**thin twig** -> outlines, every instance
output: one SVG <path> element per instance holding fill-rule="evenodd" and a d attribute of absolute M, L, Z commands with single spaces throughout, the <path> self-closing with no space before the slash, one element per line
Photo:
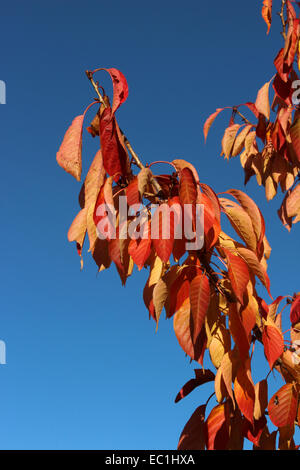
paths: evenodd
<path fill-rule="evenodd" d="M 282 0 L 281 7 L 281 9 L 279 13 L 277 14 L 279 15 L 281 20 L 282 26 L 283 29 L 281 33 L 284 39 L 286 39 L 286 22 L 284 16 L 284 9 L 286 4 L 286 0 Z"/>
<path fill-rule="evenodd" d="M 124 139 L 124 142 L 132 157 L 135 163 L 140 169 L 144 169 L 145 167 L 136 153 L 133 149 L 129 141 L 124 133 L 120 128 L 120 131 Z M 96 92 L 100 102 L 103 106 L 105 109 L 107 106 L 99 90 L 99 88 L 98 84 L 94 81 L 93 76 L 93 72 L 87 70 L 86 75 L 93 87 Z M 158 197 L 162 197 L 163 196 L 163 192 L 161 187 L 153 175 L 151 182 L 156 192 Z"/>

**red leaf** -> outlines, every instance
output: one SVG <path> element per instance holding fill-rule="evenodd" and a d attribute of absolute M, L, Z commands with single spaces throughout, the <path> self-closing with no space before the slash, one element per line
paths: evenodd
<path fill-rule="evenodd" d="M 101 68 L 97 70 L 104 70 L 108 72 L 112 80 L 113 84 L 113 95 L 112 116 L 120 105 L 125 102 L 128 96 L 128 85 L 125 77 L 122 72 L 115 68 L 111 68 L 107 69 L 105 68 Z"/>
<path fill-rule="evenodd" d="M 80 181 L 81 177 L 82 165 L 81 155 L 82 151 L 82 132 L 83 126 L 84 114 L 75 117 L 71 125 L 68 129 L 65 135 L 62 143 L 58 151 L 56 156 L 58 164 L 67 172 L 74 176 L 77 181 Z"/>
<path fill-rule="evenodd" d="M 136 239 L 132 238 L 129 243 L 128 250 L 129 255 L 131 256 L 133 261 L 137 266 L 140 271 L 145 264 L 150 255 L 151 249 L 151 233 L 150 222 L 145 222 L 145 224 L 148 224 L 148 230 L 145 226 L 145 237 Z"/>
<path fill-rule="evenodd" d="M 196 369 L 195 372 L 196 378 L 189 380 L 182 388 L 177 395 L 175 399 L 175 403 L 179 402 L 179 401 L 185 397 L 190 393 L 197 387 L 205 383 L 212 381 L 214 381 L 215 377 L 215 374 L 208 369 Z"/>
<path fill-rule="evenodd" d="M 262 338 L 265 354 L 269 364 L 270 368 L 272 369 L 276 361 L 282 354 L 284 350 L 284 343 L 282 334 L 280 330 L 274 325 L 265 324 L 263 331 Z"/>
<path fill-rule="evenodd" d="M 255 446 L 259 446 L 259 441 L 262 433 L 266 425 L 267 425 L 267 421 L 265 415 L 263 415 L 260 419 L 256 420 L 254 420 L 254 424 L 250 423 L 246 418 L 244 418 L 242 431 L 244 436 L 254 444 Z"/>
<path fill-rule="evenodd" d="M 104 167 L 107 173 L 111 176 L 113 176 L 115 181 L 118 181 L 121 176 L 127 176 L 130 172 L 129 160 L 123 139 L 119 130 L 115 117 L 113 117 L 111 108 L 108 106 L 103 112 L 100 117 L 100 140 L 102 152 Z"/>
<path fill-rule="evenodd" d="M 241 318 L 237 309 L 237 303 L 229 303 L 229 328 L 236 345 L 237 345 L 241 358 L 243 362 L 248 358 L 248 354 L 250 346 L 249 340 Z"/>
<path fill-rule="evenodd" d="M 141 202 L 140 194 L 138 188 L 138 180 L 136 176 L 129 184 L 126 189 L 126 194 L 128 207 L 133 205 L 138 204 Z"/>
<path fill-rule="evenodd" d="M 278 427 L 288 426 L 293 427 L 296 416 L 297 410 L 297 403 L 298 395 L 293 384 L 289 383 L 281 387 L 273 396 L 269 402 L 268 407 L 268 413 L 271 420 L 274 425 Z"/>
<path fill-rule="evenodd" d="M 229 413 L 228 402 L 225 403 L 215 406 L 211 411 L 206 421 L 206 444 L 208 450 L 225 450 L 229 439 Z"/>
<path fill-rule="evenodd" d="M 195 345 L 198 335 L 199 335 L 203 325 L 210 300 L 210 287 L 208 279 L 204 273 L 200 275 L 196 275 L 190 284 L 190 297 L 191 311 L 193 322 L 192 339 Z"/>
<path fill-rule="evenodd" d="M 244 303 L 243 298 L 246 291 L 247 286 L 250 279 L 249 272 L 247 265 L 243 259 L 235 255 L 228 250 L 223 248 L 224 252 L 225 252 L 228 264 L 228 273 L 234 293 L 242 305 Z"/>
<path fill-rule="evenodd" d="M 196 344 L 193 344 L 191 333 L 191 325 L 190 302 L 188 297 L 179 309 L 174 316 L 174 331 L 178 341 L 185 353 L 193 359 L 198 362 L 202 365 L 203 361 L 203 357 L 205 346 L 206 348 L 207 338 L 205 332 L 205 328 L 203 327 L 197 339 Z"/>
<path fill-rule="evenodd" d="M 204 425 L 205 413 L 206 405 L 202 405 L 197 408 L 188 421 L 185 426 L 181 434 L 178 445 L 178 450 L 205 450 Z"/>
<path fill-rule="evenodd" d="M 165 203 L 161 204 L 154 213 L 152 219 L 152 237 L 154 246 L 157 254 L 163 262 L 167 263 L 172 253 L 174 243 L 175 229 L 178 226 L 180 218 L 180 207 L 178 198 L 174 198 Z"/>
<path fill-rule="evenodd" d="M 293 302 L 291 306 L 290 315 L 290 320 L 292 324 L 293 325 L 294 325 L 300 321 L 300 295 L 298 295 Z"/>
<path fill-rule="evenodd" d="M 255 391 L 254 386 L 251 375 L 250 368 L 250 360 L 247 360 L 245 365 L 242 365 L 238 368 L 236 377 L 234 383 L 234 390 L 235 396 L 238 406 L 240 410 L 247 419 L 249 421 L 252 423 L 254 422 L 253 412 L 254 414 Z"/>
<path fill-rule="evenodd" d="M 180 178 L 179 195 L 180 201 L 182 205 L 186 204 L 190 204 L 194 205 L 196 203 L 197 197 L 197 188 L 196 184 L 195 179 L 192 172 L 189 168 L 185 167 L 180 172 Z"/>
<path fill-rule="evenodd" d="M 179 275 L 171 285 L 170 294 L 170 302 L 168 318 L 174 315 L 180 308 L 183 304 L 186 299 L 189 298 L 190 286 L 189 281 L 183 272 Z"/>

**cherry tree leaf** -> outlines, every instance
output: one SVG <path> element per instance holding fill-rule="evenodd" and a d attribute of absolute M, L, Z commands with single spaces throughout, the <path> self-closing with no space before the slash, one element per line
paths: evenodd
<path fill-rule="evenodd" d="M 262 86 L 262 87 L 258 92 L 255 103 L 255 105 L 258 111 L 262 114 L 269 120 L 270 118 L 270 110 L 269 95 L 269 91 L 270 81 L 266 83 Z"/>
<path fill-rule="evenodd" d="M 268 35 L 270 30 L 272 19 L 272 0 L 263 0 L 262 12 L 262 16 L 267 25 L 268 29 L 267 28 L 267 33 Z"/>
<path fill-rule="evenodd" d="M 297 403 L 298 395 L 295 389 L 295 387 L 291 382 L 282 386 L 272 397 L 269 402 L 268 407 L 268 413 L 270 418 L 272 422 L 275 426 L 280 427 L 288 426 L 293 427 L 296 416 L 297 410 Z"/>
<path fill-rule="evenodd" d="M 206 141 L 209 130 L 215 119 L 219 114 L 219 113 L 225 109 L 226 108 L 218 108 L 216 111 L 207 118 L 204 124 L 203 130 L 204 134 L 205 141 Z"/>
<path fill-rule="evenodd" d="M 228 402 L 223 403 L 225 404 L 220 404 L 214 407 L 211 411 L 205 423 L 206 433 L 206 445 L 208 450 L 225 450 L 229 439 L 229 409 Z"/>
<path fill-rule="evenodd" d="M 191 311 L 193 322 L 193 334 L 192 336 L 194 345 L 201 330 L 204 323 L 205 316 L 209 305 L 210 299 L 210 287 L 208 279 L 206 275 L 203 272 L 202 274 L 196 275 L 190 284 L 190 299 Z"/>
<path fill-rule="evenodd" d="M 284 350 L 284 343 L 282 334 L 280 330 L 274 325 L 266 323 L 263 329 L 262 339 L 264 347 L 264 351 L 271 370 L 277 360 L 282 354 Z"/>
<path fill-rule="evenodd" d="M 197 408 L 188 421 L 185 426 L 180 436 L 180 437 L 177 449 L 180 450 L 205 450 L 205 439 L 204 426 L 206 405 L 202 405 Z"/>
<path fill-rule="evenodd" d="M 247 360 L 245 364 L 238 368 L 236 377 L 234 383 L 234 391 L 236 400 L 239 408 L 248 421 L 250 421 L 253 425 L 254 419 L 254 415 L 255 391 L 254 386 L 251 375 L 250 366 L 250 360 Z"/>
<path fill-rule="evenodd" d="M 56 158 L 58 163 L 65 171 L 69 173 L 79 182 L 81 178 L 82 164 L 82 137 L 84 114 L 75 117 L 71 125 L 68 129 L 65 135 L 61 145 L 57 153 Z"/>
<path fill-rule="evenodd" d="M 231 284 L 234 292 L 237 298 L 241 304 L 245 303 L 243 298 L 246 291 L 247 285 L 250 279 L 248 267 L 245 261 L 241 257 L 237 256 L 227 249 L 223 249 L 227 258 L 228 266 L 228 273 Z"/>
<path fill-rule="evenodd" d="M 190 393 L 197 387 L 205 383 L 212 381 L 214 381 L 215 377 L 215 374 L 209 369 L 196 369 L 195 372 L 196 378 L 194 378 L 188 381 L 181 389 L 178 393 L 175 399 L 175 403 L 179 402 L 179 401 L 185 397 Z"/>

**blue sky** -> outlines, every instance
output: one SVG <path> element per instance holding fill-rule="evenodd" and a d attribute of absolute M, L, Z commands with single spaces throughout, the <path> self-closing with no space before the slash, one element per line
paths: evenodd
<path fill-rule="evenodd" d="M 281 44 L 277 17 L 269 37 L 260 14 L 261 2 L 220 1 L 210 2 L 168 0 L 147 2 L 132 0 L 115 2 L 66 0 L 48 2 L 16 0 L 2 4 L 0 34 L 2 50 L 0 79 L 7 83 L 7 105 L 0 105 L 2 178 L 0 203 L 2 220 L 1 245 L 1 304 L 0 337 L 7 345 L 7 365 L 0 365 L 0 449 L 175 449 L 183 426 L 196 407 L 204 402 L 213 389 L 208 383 L 175 406 L 174 399 L 181 386 L 193 376 L 193 368 L 179 346 L 172 330 L 172 322 L 161 321 L 157 335 L 143 303 L 142 294 L 147 272 L 135 273 L 123 289 L 114 268 L 98 275 L 96 267 L 84 249 L 84 269 L 81 273 L 75 247 L 65 238 L 68 228 L 78 210 L 77 196 L 81 186 L 57 165 L 55 156 L 65 131 L 73 118 L 80 113 L 95 96 L 83 71 L 100 67 L 117 67 L 124 73 L 129 83 L 129 99 L 118 112 L 118 121 L 144 162 L 185 158 L 198 168 L 201 181 L 211 185 L 218 192 L 234 187 L 243 190 L 243 173 L 238 159 L 226 163 L 220 156 L 220 140 L 229 115 L 219 116 L 204 146 L 202 127 L 206 117 L 218 107 L 255 100 L 257 90 L 275 73 L 272 62 Z M 289 234 L 280 224 L 276 211 L 280 204 L 280 197 L 267 204 L 263 190 L 252 180 L 246 189 L 261 208 L 267 224 L 267 234 L 273 250 L 269 266 L 273 297 L 299 291 L 298 243 L 299 227 Z M 98 144 L 85 132 L 83 144 L 84 172 L 88 167 Z M 265 377 L 267 362 L 257 360 L 257 381 Z M 100 78 L 107 91 L 111 90 L 110 79 L 103 74 Z M 278 389 L 283 383 L 278 374 L 269 381 Z"/>

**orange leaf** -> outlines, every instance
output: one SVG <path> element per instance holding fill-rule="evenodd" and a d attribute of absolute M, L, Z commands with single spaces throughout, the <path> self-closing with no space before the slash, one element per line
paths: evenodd
<path fill-rule="evenodd" d="M 140 271 L 145 264 L 150 255 L 151 249 L 151 236 L 150 238 L 151 231 L 150 226 L 150 222 L 147 221 L 146 224 L 148 224 L 148 230 L 146 227 L 145 229 L 147 232 L 148 236 L 144 238 L 140 238 L 136 239 L 132 238 L 129 243 L 128 251 L 134 262 L 137 266 Z"/>
<path fill-rule="evenodd" d="M 185 167 L 180 172 L 180 178 L 179 195 L 180 201 L 182 205 L 186 204 L 190 204 L 194 205 L 196 203 L 197 199 L 197 189 L 196 182 L 194 176 L 192 172 L 189 168 Z"/>
<path fill-rule="evenodd" d="M 236 303 L 229 303 L 229 328 L 236 345 L 237 345 L 240 355 L 241 359 L 243 362 L 248 358 L 248 354 L 250 345 L 246 331 L 243 325 L 242 320 L 238 312 Z"/>
<path fill-rule="evenodd" d="M 75 117 L 71 125 L 68 129 L 65 135 L 62 143 L 58 151 L 56 156 L 58 164 L 67 172 L 74 176 L 77 181 L 80 181 L 81 177 L 82 165 L 82 135 L 84 115 L 85 114 Z"/>
<path fill-rule="evenodd" d="M 208 450 L 225 450 L 229 439 L 229 410 L 228 403 L 224 402 L 226 403 L 215 406 L 211 411 L 207 419 L 205 424 L 206 430 L 206 445 Z"/>
<path fill-rule="evenodd" d="M 243 298 L 246 291 L 247 285 L 250 279 L 249 272 L 247 265 L 243 259 L 235 255 L 227 249 L 223 248 L 227 259 L 228 267 L 228 273 L 231 284 L 234 292 L 237 298 L 241 304 L 245 303 Z"/>
<path fill-rule="evenodd" d="M 192 337 L 194 345 L 201 330 L 204 323 L 205 316 L 209 305 L 210 299 L 210 287 L 208 279 L 204 273 L 196 275 L 190 284 L 190 297 L 191 311 L 193 322 L 193 332 Z"/>
<path fill-rule="evenodd" d="M 284 344 L 283 337 L 281 332 L 275 325 L 265 324 L 263 331 L 262 338 L 263 343 L 264 347 L 264 351 L 271 370 L 277 360 L 282 354 L 284 350 Z"/>
<path fill-rule="evenodd" d="M 242 365 L 238 368 L 236 377 L 234 383 L 234 391 L 236 400 L 239 408 L 245 417 L 253 424 L 254 420 L 253 414 L 254 414 L 255 391 L 254 386 L 251 375 L 250 368 L 250 360 L 246 361 L 245 365 Z"/>
<path fill-rule="evenodd" d="M 179 309 L 174 316 L 174 331 L 178 341 L 180 345 L 186 354 L 196 361 L 202 364 L 203 360 L 203 355 L 204 349 L 206 345 L 206 336 L 203 328 L 197 338 L 196 344 L 193 344 L 191 333 L 191 325 L 190 302 L 188 297 Z"/>
<path fill-rule="evenodd" d="M 262 16 L 267 25 L 268 28 L 267 33 L 268 34 L 270 30 L 272 19 L 272 0 L 265 0 L 263 1 L 262 12 Z"/>
<path fill-rule="evenodd" d="M 218 108 L 215 112 L 208 117 L 204 124 L 203 130 L 204 134 L 205 141 L 206 141 L 209 130 L 216 117 L 217 117 L 219 113 L 225 109 L 226 108 Z"/>
<path fill-rule="evenodd" d="M 296 416 L 297 410 L 297 403 L 298 395 L 293 384 L 289 383 L 281 387 L 273 396 L 270 400 L 268 406 L 268 410 L 269 416 L 273 424 L 278 427 L 288 426 L 293 427 Z"/>

